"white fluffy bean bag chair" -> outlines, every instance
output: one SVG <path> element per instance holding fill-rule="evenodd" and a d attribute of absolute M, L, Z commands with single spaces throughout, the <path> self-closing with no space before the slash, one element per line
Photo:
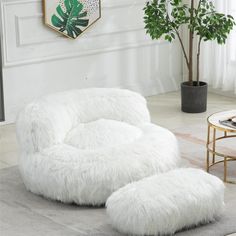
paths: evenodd
<path fill-rule="evenodd" d="M 154 174 L 168 171 L 177 167 L 179 162 L 179 155 L 177 142 L 175 137 L 170 131 L 150 123 L 150 118 L 145 99 L 138 94 L 127 90 L 113 89 L 98 89 L 94 88 L 64 92 L 42 98 L 28 105 L 20 114 L 17 121 L 17 132 L 21 150 L 19 165 L 24 182 L 28 190 L 46 197 L 68 203 L 96 205 L 104 204 L 111 193 L 130 182 L 135 181 Z"/>
<path fill-rule="evenodd" d="M 131 235 L 172 235 L 177 231 L 201 224 L 213 221 L 221 215 L 224 207 L 224 184 L 220 179 L 201 170 L 189 168 L 185 169 L 184 168 L 170 171 L 166 173 L 155 175 L 133 183 L 129 184 L 115 192 L 109 197 L 106 204 L 109 217 L 114 228 L 123 233 Z"/>

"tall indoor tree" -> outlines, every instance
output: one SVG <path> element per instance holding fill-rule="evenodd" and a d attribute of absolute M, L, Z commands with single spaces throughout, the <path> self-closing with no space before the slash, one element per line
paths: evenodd
<path fill-rule="evenodd" d="M 188 0 L 188 2 L 181 0 L 151 0 L 146 3 L 144 10 L 145 14 L 144 18 L 146 33 L 150 35 L 153 40 L 163 38 L 171 43 L 176 37 L 179 41 L 181 46 L 188 71 L 188 81 L 181 84 L 182 98 L 182 110 L 186 112 L 203 112 L 206 110 L 207 96 L 207 84 L 200 81 L 200 69 L 199 71 L 200 61 L 201 45 L 203 41 L 211 41 L 215 40 L 218 44 L 225 44 L 228 36 L 235 24 L 234 18 L 230 15 L 226 15 L 222 13 L 217 12 L 211 0 Z M 183 39 L 182 28 L 183 25 L 187 26 L 189 32 L 188 37 L 188 51 Z M 194 55 L 196 58 L 196 74 L 193 73 L 194 61 Z M 197 48 L 196 52 L 193 50 L 194 46 L 194 37 L 197 41 Z"/>

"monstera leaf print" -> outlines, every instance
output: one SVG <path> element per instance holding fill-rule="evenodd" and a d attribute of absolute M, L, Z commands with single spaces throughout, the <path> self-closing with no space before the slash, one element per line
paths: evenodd
<path fill-rule="evenodd" d="M 83 9 L 83 4 L 81 3 L 77 0 L 64 0 L 64 3 L 65 9 L 63 10 L 61 5 L 59 4 L 56 9 L 58 16 L 54 14 L 51 19 L 52 24 L 62 32 L 67 34 L 70 38 L 75 38 L 82 33 L 81 27 L 85 27 L 89 25 L 89 21 L 88 19 L 84 19 L 87 15 L 87 11 L 82 11 Z"/>

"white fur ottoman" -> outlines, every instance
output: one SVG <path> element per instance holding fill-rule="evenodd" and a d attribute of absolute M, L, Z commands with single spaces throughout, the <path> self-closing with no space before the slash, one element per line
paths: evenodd
<path fill-rule="evenodd" d="M 207 223 L 213 221 L 221 214 L 224 207 L 224 185 L 222 181 L 216 177 L 208 174 L 202 170 L 187 168 L 174 170 L 166 173 L 157 175 L 129 184 L 115 192 L 109 197 L 106 204 L 107 208 L 107 212 L 111 220 L 112 226 L 120 232 L 133 235 L 161 235 L 172 234 L 182 229 L 197 225 L 201 223 Z"/>

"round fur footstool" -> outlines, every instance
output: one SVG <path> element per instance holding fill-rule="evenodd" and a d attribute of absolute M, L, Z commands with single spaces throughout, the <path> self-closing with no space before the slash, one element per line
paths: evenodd
<path fill-rule="evenodd" d="M 107 212 L 110 218 L 113 227 L 122 233 L 133 235 L 166 235 L 173 234 L 177 231 L 197 225 L 211 222 L 221 215 L 224 207 L 224 185 L 222 181 L 216 177 L 208 174 L 202 170 L 189 168 L 183 168 L 170 171 L 166 173 L 155 175 L 133 183 L 129 184 L 115 192 L 109 197 L 106 204 L 107 208 Z"/>

